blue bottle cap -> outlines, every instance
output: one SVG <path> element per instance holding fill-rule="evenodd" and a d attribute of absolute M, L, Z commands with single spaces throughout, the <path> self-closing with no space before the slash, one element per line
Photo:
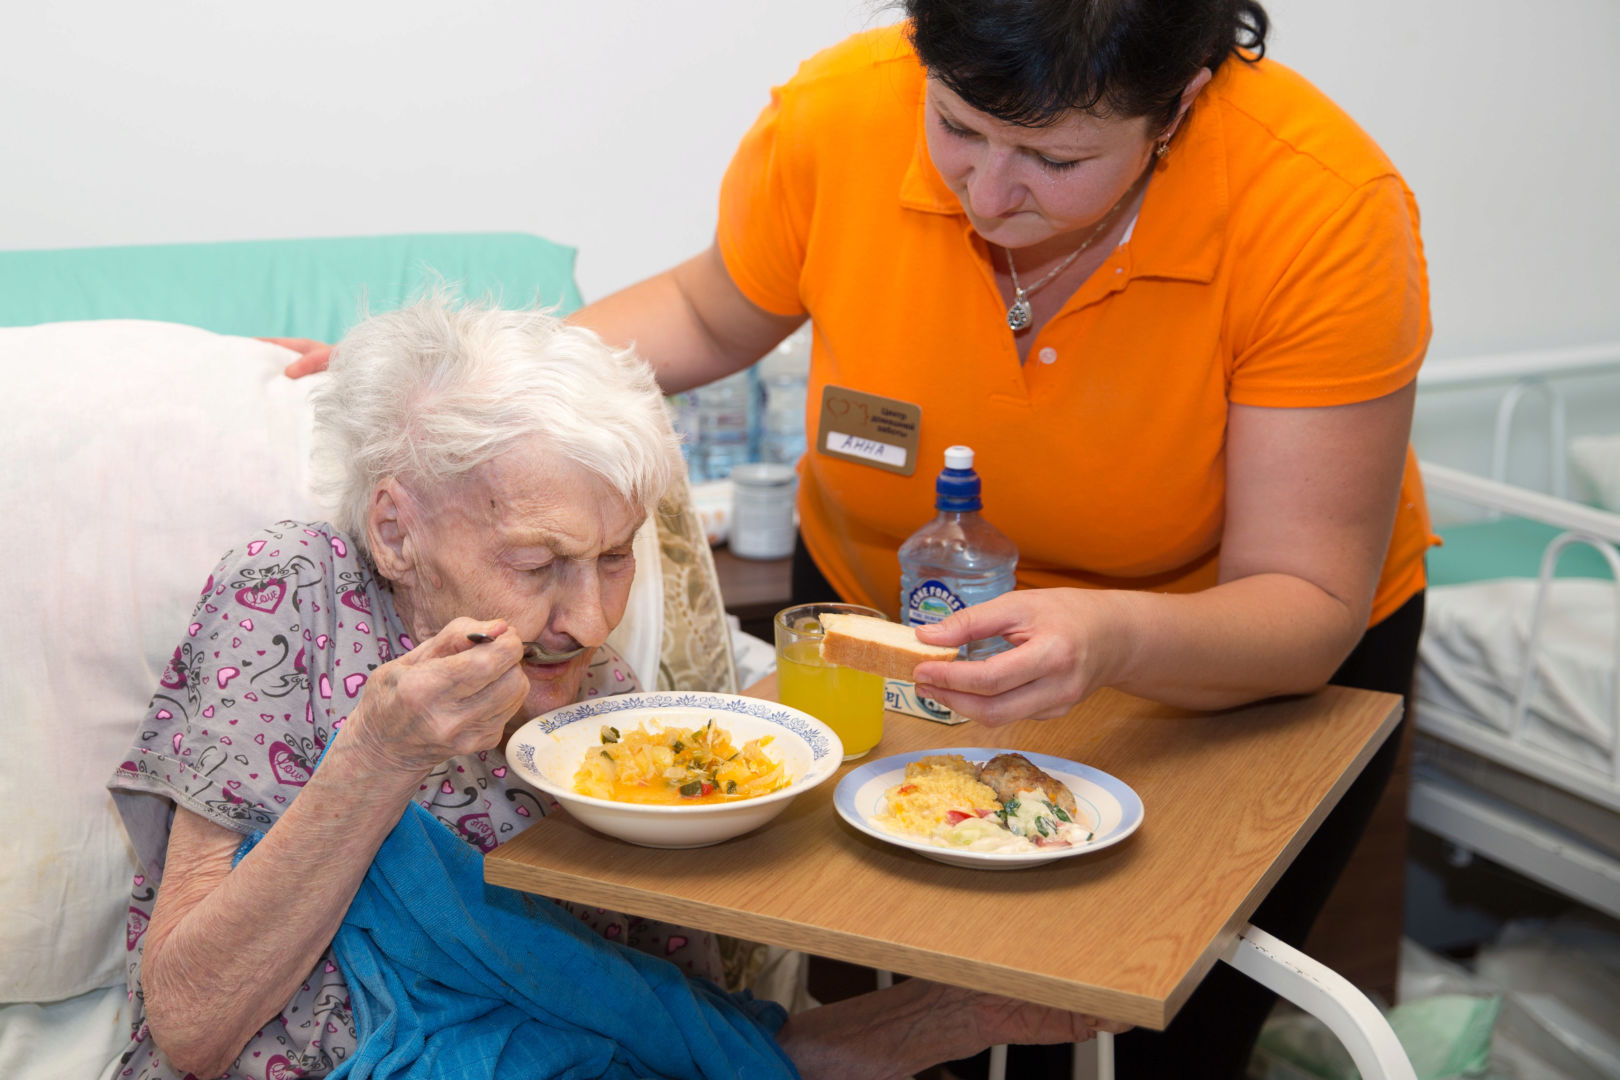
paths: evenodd
<path fill-rule="evenodd" d="M 977 511 L 982 508 L 980 493 L 980 478 L 973 469 L 974 453 L 971 448 L 964 446 L 951 446 L 945 452 L 945 466 L 936 479 L 936 510 L 955 512 Z"/>

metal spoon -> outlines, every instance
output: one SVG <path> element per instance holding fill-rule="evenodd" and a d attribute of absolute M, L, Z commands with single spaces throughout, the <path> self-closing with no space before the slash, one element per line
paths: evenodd
<path fill-rule="evenodd" d="M 584 645 L 570 650 L 558 652 L 550 650 L 538 642 L 523 642 L 523 661 L 540 664 L 550 664 L 563 662 L 581 654 L 587 649 Z M 482 633 L 468 633 L 467 639 L 476 644 L 489 643 L 495 639 Z"/>

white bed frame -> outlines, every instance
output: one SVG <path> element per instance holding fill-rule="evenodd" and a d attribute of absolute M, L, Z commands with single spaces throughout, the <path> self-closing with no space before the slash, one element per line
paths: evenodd
<path fill-rule="evenodd" d="M 1620 549 L 1620 516 L 1568 501 L 1566 473 L 1566 404 L 1562 391 L 1548 377 L 1620 370 L 1620 344 L 1494 356 L 1434 365 L 1420 377 L 1419 391 L 1508 382 L 1497 411 L 1490 479 L 1432 463 L 1421 465 L 1427 494 L 1463 500 L 1499 516 L 1506 512 L 1563 530 L 1543 553 L 1526 657 L 1516 678 L 1509 729 L 1504 733 L 1427 702 L 1414 711 L 1418 730 L 1534 780 L 1554 786 L 1613 812 L 1620 830 Z M 1605 768 L 1587 768 L 1548 753 L 1523 739 L 1525 713 L 1533 691 L 1534 670 L 1553 572 L 1560 554 L 1579 543 L 1597 548 L 1616 576 L 1616 656 L 1609 687 L 1610 734 Z M 1481 854 L 1589 906 L 1620 919 L 1620 858 L 1551 822 L 1439 770 L 1420 765 L 1413 770 L 1408 820 L 1466 850 Z M 1548 406 L 1552 496 L 1506 484 L 1507 448 L 1518 406 L 1532 393 L 1543 395 Z"/>

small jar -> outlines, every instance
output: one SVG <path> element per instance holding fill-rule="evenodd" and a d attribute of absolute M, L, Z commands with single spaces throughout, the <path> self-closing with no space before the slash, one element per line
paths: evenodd
<path fill-rule="evenodd" d="M 734 466 L 730 476 L 733 486 L 733 510 L 729 542 L 732 553 L 741 558 L 762 560 L 784 558 L 792 555 L 795 535 L 794 509 L 797 483 L 796 471 L 792 466 L 776 463 L 748 463 Z"/>

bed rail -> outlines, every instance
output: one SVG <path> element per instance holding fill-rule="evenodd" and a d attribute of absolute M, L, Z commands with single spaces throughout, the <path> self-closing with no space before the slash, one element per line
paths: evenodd
<path fill-rule="evenodd" d="M 1608 777 L 1611 781 L 1620 780 L 1620 557 L 1611 541 L 1578 531 L 1566 531 L 1554 539 L 1545 550 L 1540 569 L 1524 667 L 1520 675 L 1515 695 L 1510 734 L 1517 737 L 1529 708 L 1529 703 L 1535 688 L 1535 669 L 1533 661 L 1545 621 L 1554 571 L 1559 557 L 1565 549 L 1575 544 L 1587 544 L 1597 549 L 1607 562 L 1614 577 L 1616 596 L 1616 631 L 1614 639 L 1615 661 L 1610 670 L 1609 703 L 1610 723 Z"/>
<path fill-rule="evenodd" d="M 1420 391 L 1442 390 L 1509 381 L 1513 384 L 1506 390 L 1498 404 L 1492 440 L 1490 479 L 1506 483 L 1512 429 L 1522 402 L 1533 393 L 1545 400 L 1548 413 L 1548 455 L 1551 493 L 1560 499 L 1568 496 L 1568 473 L 1566 453 L 1568 405 L 1563 389 L 1550 380 L 1556 377 L 1592 374 L 1620 369 L 1620 342 L 1575 347 L 1499 354 L 1435 362 L 1421 370 L 1418 381 Z M 1499 518 L 1500 512 L 1491 509 L 1489 517 Z"/>
<path fill-rule="evenodd" d="M 1418 378 L 1419 391 L 1532 378 L 1586 374 L 1620 366 L 1620 341 L 1573 347 L 1495 354 L 1472 357 L 1432 360 L 1423 367 Z"/>
<path fill-rule="evenodd" d="M 1543 522 L 1557 528 L 1585 533 L 1607 543 L 1620 545 L 1620 515 L 1499 481 L 1477 476 L 1460 469 L 1427 462 L 1419 462 L 1426 493 L 1444 495 L 1490 509 L 1494 509 Z"/>

